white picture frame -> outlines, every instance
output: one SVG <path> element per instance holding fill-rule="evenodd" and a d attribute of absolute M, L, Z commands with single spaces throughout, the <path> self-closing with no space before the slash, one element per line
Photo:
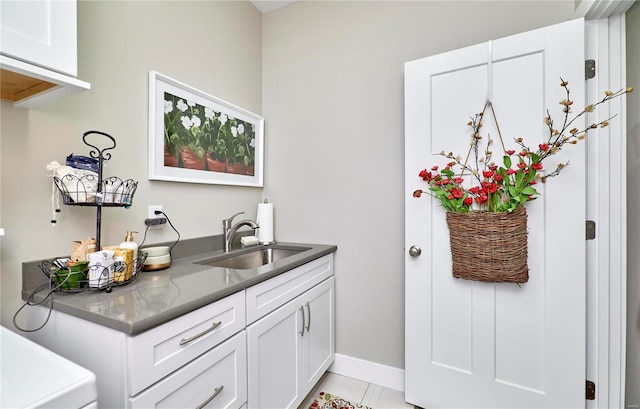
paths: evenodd
<path fill-rule="evenodd" d="M 149 71 L 149 129 L 148 152 L 148 179 L 192 183 L 231 185 L 257 187 L 263 187 L 264 129 L 264 118 L 155 71 Z"/>

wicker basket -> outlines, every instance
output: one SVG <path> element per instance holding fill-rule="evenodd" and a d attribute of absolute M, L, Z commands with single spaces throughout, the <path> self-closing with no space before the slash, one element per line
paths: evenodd
<path fill-rule="evenodd" d="M 477 211 L 465 213 L 447 212 L 446 216 L 447 224 L 449 228 L 453 276 L 457 278 L 494 283 L 504 282 L 515 283 L 524 283 L 528 281 L 527 251 L 528 246 L 527 237 L 527 214 L 525 208 L 522 207 L 511 213 L 501 213 Z"/>

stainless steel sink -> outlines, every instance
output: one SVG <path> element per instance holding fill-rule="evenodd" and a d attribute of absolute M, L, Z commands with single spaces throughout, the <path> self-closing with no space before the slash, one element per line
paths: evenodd
<path fill-rule="evenodd" d="M 238 269 L 250 269 L 259 267 L 280 260 L 293 256 L 309 249 L 305 247 L 273 246 L 261 247 L 236 253 L 226 254 L 212 258 L 195 262 L 197 264 L 218 267 Z"/>

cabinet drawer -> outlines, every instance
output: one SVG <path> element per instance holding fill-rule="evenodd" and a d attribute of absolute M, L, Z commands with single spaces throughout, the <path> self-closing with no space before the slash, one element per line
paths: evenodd
<path fill-rule="evenodd" d="M 171 375 L 137 396 L 129 399 L 129 408 L 194 408 L 206 403 L 206 408 L 240 408 L 247 400 L 246 367 L 246 332 L 242 331 L 238 334 Z"/>
<path fill-rule="evenodd" d="M 156 382 L 244 328 L 245 324 L 245 295 L 242 291 L 161 325 L 139 335 L 129 338 L 127 346 L 128 362 L 128 392 L 131 397 Z"/>
<path fill-rule="evenodd" d="M 280 306 L 293 299 L 322 281 L 333 274 L 333 254 L 329 254 L 307 263 L 292 270 L 255 285 L 246 290 L 246 301 L 247 325 L 266 315 Z"/>

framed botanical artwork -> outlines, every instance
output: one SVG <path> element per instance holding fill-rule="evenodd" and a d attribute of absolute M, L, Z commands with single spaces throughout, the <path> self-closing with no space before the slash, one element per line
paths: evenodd
<path fill-rule="evenodd" d="M 148 179 L 194 183 L 216 184 L 263 187 L 263 145 L 264 119 L 259 116 L 152 70 L 149 74 L 149 140 Z"/>

